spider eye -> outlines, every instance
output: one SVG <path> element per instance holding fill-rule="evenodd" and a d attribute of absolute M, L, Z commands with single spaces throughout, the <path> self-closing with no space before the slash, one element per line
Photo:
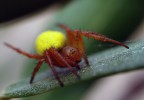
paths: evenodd
<path fill-rule="evenodd" d="M 70 51 L 71 55 L 72 54 L 76 53 L 76 50 L 72 49 Z"/>

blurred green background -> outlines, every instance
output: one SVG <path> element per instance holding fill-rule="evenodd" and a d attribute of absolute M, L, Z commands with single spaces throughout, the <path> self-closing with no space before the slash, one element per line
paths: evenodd
<path fill-rule="evenodd" d="M 132 35 L 132 34 L 139 26 L 143 19 L 144 15 L 144 1 L 142 0 L 88 0 L 72 0 L 68 2 L 68 0 L 62 0 L 57 3 L 58 0 L 52 3 L 47 2 L 44 0 L 41 1 L 37 0 L 37 4 L 31 3 L 31 2 L 26 0 L 25 3 L 21 4 L 21 6 L 17 6 L 21 11 L 21 12 L 18 16 L 17 10 L 13 9 L 9 9 L 9 10 L 8 14 L 4 13 L 0 13 L 4 16 L 10 14 L 9 18 L 4 17 L 0 19 L 3 23 L 1 24 L 1 28 L 7 27 L 9 26 L 9 22 L 5 23 L 3 22 L 9 21 L 13 19 L 17 20 L 11 22 L 16 23 L 21 20 L 25 20 L 25 18 L 18 20 L 15 18 L 20 18 L 20 16 L 27 16 L 24 14 L 30 14 L 32 20 L 33 16 L 37 16 L 43 10 L 39 10 L 38 14 L 33 14 L 35 10 L 35 12 L 39 9 L 48 9 L 54 5 L 56 8 L 55 13 L 52 13 L 52 19 L 54 20 L 49 20 L 44 23 L 40 30 L 36 33 L 32 39 L 31 47 L 31 51 L 33 52 L 34 45 L 32 45 L 34 42 L 35 35 L 39 34 L 41 31 L 49 29 L 54 29 L 63 31 L 56 26 L 56 23 L 62 23 L 67 25 L 73 29 L 77 29 L 91 31 L 99 32 L 100 33 L 108 36 L 109 37 L 122 42 L 127 40 L 128 37 Z M 91 86 L 95 81 L 96 80 L 89 80 L 84 82 L 83 82 L 55 90 L 44 94 L 31 97 L 23 98 L 25 100 L 80 100 L 85 94 L 89 89 Z M 84 38 L 86 47 L 86 53 L 87 55 L 113 47 L 114 45 L 109 44 L 96 41 L 92 39 L 90 39 Z M 23 64 L 24 68 L 21 69 L 20 76 L 22 79 L 25 78 L 30 77 L 33 67 L 34 69 L 35 63 L 36 61 L 31 60 L 27 59 Z M 42 67 L 40 71 L 46 70 L 48 65 L 44 65 L 44 67 Z M 13 5 L 14 6 L 18 5 L 20 3 L 16 0 Z M 6 80 L 2 74 L 0 78 Z M 11 7 L 13 8 L 12 5 L 8 5 L 7 8 Z M 0 66 L 0 73 L 2 72 L 2 68 Z M 3 37 L 2 34 L 3 31 L 0 31 L 1 33 L 1 37 Z M 32 28 L 37 28 L 33 26 L 32 26 Z M 28 29 L 26 29 L 21 30 L 24 31 Z M 10 25 L 14 25 L 12 24 L 10 22 Z M 2 40 L 0 45 L 2 45 Z M 7 66 L 9 65 L 1 64 Z M 3 10 L 4 12 L 7 10 Z M 49 17 L 49 15 L 46 16 Z M 56 2 L 57 4 L 54 3 Z M 28 7 L 29 9 L 26 8 Z M 23 44 L 26 45 L 28 44 Z"/>

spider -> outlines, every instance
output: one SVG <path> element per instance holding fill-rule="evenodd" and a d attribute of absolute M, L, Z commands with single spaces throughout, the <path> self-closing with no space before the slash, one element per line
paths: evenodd
<path fill-rule="evenodd" d="M 126 48 L 130 48 L 128 46 L 122 43 L 115 40 L 109 38 L 101 34 L 95 32 L 91 32 L 76 30 L 72 30 L 67 26 L 63 24 L 58 24 L 58 26 L 66 31 L 67 39 L 64 34 L 58 31 L 49 31 L 43 32 L 37 37 L 36 42 L 36 48 L 37 54 L 31 54 L 21 50 L 7 43 L 4 43 L 6 46 L 23 55 L 29 58 L 38 60 L 38 62 L 32 73 L 30 81 L 30 84 L 32 84 L 35 76 L 38 71 L 43 63 L 47 63 L 50 67 L 55 77 L 61 86 L 63 87 L 64 85 L 62 81 L 60 79 L 57 72 L 56 71 L 54 66 L 56 66 L 62 68 L 68 68 L 79 80 L 80 78 L 80 77 L 77 73 L 77 71 L 73 69 L 73 67 L 77 67 L 80 71 L 80 67 L 78 64 L 81 60 L 83 58 L 86 64 L 89 65 L 89 62 L 87 57 L 85 54 L 84 42 L 83 41 L 82 36 L 87 36 L 85 37 L 91 38 L 105 42 L 109 42 L 122 46 Z"/>

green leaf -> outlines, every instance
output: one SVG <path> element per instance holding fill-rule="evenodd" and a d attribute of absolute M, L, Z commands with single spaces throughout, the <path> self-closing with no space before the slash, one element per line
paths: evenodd
<path fill-rule="evenodd" d="M 62 70 L 58 70 L 60 78 L 60 79 L 64 82 L 65 86 L 71 85 L 79 82 L 83 82 L 91 78 L 100 78 L 105 76 L 110 75 L 117 73 L 129 71 L 133 70 L 138 69 L 144 68 L 144 58 L 143 60 L 144 52 L 144 41 L 137 41 L 127 45 L 131 48 L 130 49 L 126 49 L 122 47 L 115 48 L 111 48 L 111 49 L 88 57 L 90 62 L 90 66 L 85 66 L 85 63 L 83 62 L 80 63 L 81 67 L 81 70 L 77 73 L 81 76 L 81 80 L 78 80 L 71 72 L 66 69 Z M 0 100 L 3 100 L 9 98 L 14 98 L 25 97 L 39 94 L 56 89 L 57 88 L 61 88 L 58 83 L 56 79 L 54 77 L 51 72 L 39 74 L 36 80 L 32 85 L 30 84 L 29 83 L 29 79 L 24 80 L 15 84 L 8 86 L 1 94 Z M 48 77 L 45 76 L 48 75 Z M 41 79 L 44 78 L 46 79 Z"/>

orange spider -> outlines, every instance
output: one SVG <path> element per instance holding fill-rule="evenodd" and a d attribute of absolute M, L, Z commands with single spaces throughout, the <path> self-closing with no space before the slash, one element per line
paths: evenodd
<path fill-rule="evenodd" d="M 58 24 L 59 27 L 64 29 L 66 31 L 67 35 L 67 40 L 65 37 L 63 33 L 56 31 L 48 31 L 44 32 L 37 37 L 36 42 L 36 49 L 38 54 L 31 54 L 21 50 L 7 43 L 4 43 L 6 46 L 16 51 L 16 52 L 33 59 L 39 60 L 36 66 L 33 71 L 30 81 L 30 84 L 33 83 L 34 78 L 39 69 L 40 69 L 41 65 L 45 62 L 50 66 L 55 77 L 58 81 L 61 87 L 62 85 L 63 87 L 63 83 L 60 79 L 54 67 L 55 66 L 62 68 L 63 68 L 67 67 L 76 77 L 80 79 L 80 76 L 78 75 L 76 70 L 73 70 L 73 67 L 77 67 L 80 71 L 80 68 L 78 64 L 81 60 L 83 58 L 86 64 L 89 65 L 89 62 L 85 53 L 84 42 L 83 44 L 82 36 L 85 36 L 89 38 L 93 38 L 101 41 L 114 43 L 118 45 L 120 45 L 126 48 L 130 48 L 129 47 L 122 43 L 115 40 L 109 38 L 103 35 L 99 34 L 95 32 L 91 32 L 76 30 L 72 30 L 68 27 L 62 24 Z"/>

